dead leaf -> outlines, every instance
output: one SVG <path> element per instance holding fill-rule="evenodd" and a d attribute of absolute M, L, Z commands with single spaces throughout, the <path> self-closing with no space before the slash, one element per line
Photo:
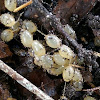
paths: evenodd
<path fill-rule="evenodd" d="M 79 21 L 82 17 L 83 19 L 84 15 L 86 15 L 94 6 L 96 2 L 96 0 L 68 0 L 68 2 L 67 2 L 64 0 L 59 0 L 57 6 L 54 8 L 53 13 L 57 16 L 55 17 L 60 18 L 62 24 L 70 23 L 70 20 L 69 20 L 72 15 L 73 14 L 77 15 L 77 20 Z"/>
<path fill-rule="evenodd" d="M 0 42 L 0 58 L 5 58 L 9 56 L 12 56 L 12 53 L 9 48 L 8 45 L 1 41 Z"/>

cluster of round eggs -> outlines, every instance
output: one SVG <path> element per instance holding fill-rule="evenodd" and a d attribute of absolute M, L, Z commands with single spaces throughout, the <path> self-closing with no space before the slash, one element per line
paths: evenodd
<path fill-rule="evenodd" d="M 81 74 L 79 70 L 75 68 L 68 64 L 72 64 L 75 61 L 76 57 L 76 56 L 72 50 L 71 49 L 71 48 L 63 44 L 62 43 L 60 39 L 55 35 L 54 34 L 50 34 L 46 35 L 38 30 L 36 25 L 31 21 L 27 20 L 24 20 L 22 24 L 21 30 L 19 34 L 20 34 L 21 43 L 26 47 L 31 48 L 34 54 L 34 63 L 39 66 L 43 66 L 41 67 L 46 70 L 49 73 L 53 75 L 57 76 L 61 74 L 62 74 L 64 81 L 69 82 L 69 81 L 73 81 L 73 86 L 77 88 L 78 91 L 82 89 L 82 85 L 83 79 Z M 14 35 L 14 33 L 18 32 L 20 29 L 19 27 L 20 25 L 19 21 L 15 21 L 15 19 L 12 15 L 5 13 L 7 14 L 2 14 L 0 17 L 0 22 L 7 27 L 9 27 L 9 29 L 4 30 L 1 34 L 1 39 L 6 42 L 8 42 L 13 39 Z M 44 46 L 37 40 L 33 40 L 33 33 L 37 31 L 40 32 L 43 36 L 44 34 L 44 38 L 46 42 L 46 43 L 50 48 L 57 49 L 57 51 L 53 53 L 53 55 L 46 53 L 46 50 Z M 16 7 L 16 3 L 15 5 L 16 0 L 5 0 L 5 6 L 8 10 L 13 11 Z M 75 32 L 68 24 L 66 27 L 65 25 L 65 30 L 71 37 L 75 39 L 76 37 Z M 9 6 L 8 8 L 8 4 L 12 4 Z"/>

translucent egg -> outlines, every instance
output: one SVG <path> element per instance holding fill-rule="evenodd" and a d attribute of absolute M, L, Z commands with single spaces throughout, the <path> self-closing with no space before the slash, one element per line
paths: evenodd
<path fill-rule="evenodd" d="M 73 85 L 76 91 L 81 91 L 83 87 L 83 83 L 81 82 L 73 82 Z"/>
<path fill-rule="evenodd" d="M 38 66 L 42 66 L 41 62 L 39 57 L 35 55 L 34 59 L 34 63 Z"/>
<path fill-rule="evenodd" d="M 95 47 L 96 46 L 100 47 L 100 37 L 95 37 L 94 40 Z"/>
<path fill-rule="evenodd" d="M 45 56 L 41 56 L 40 59 L 42 66 L 44 69 L 47 69 L 52 67 L 54 63 L 51 56 L 49 55 L 43 55 Z"/>
<path fill-rule="evenodd" d="M 90 96 L 87 96 L 83 99 L 86 100 L 97 100 L 95 98 Z"/>
<path fill-rule="evenodd" d="M 3 14 L 0 16 L 0 20 L 2 24 L 8 27 L 12 27 L 16 22 L 15 23 L 15 19 L 12 15 L 5 13 L 7 14 Z"/>
<path fill-rule="evenodd" d="M 1 39 L 6 42 L 8 42 L 13 39 L 14 34 L 13 31 L 14 30 L 8 29 L 4 30 L 1 34 Z"/>
<path fill-rule="evenodd" d="M 74 29 L 73 31 L 72 27 L 70 27 L 67 23 L 67 26 L 66 24 L 64 28 L 67 33 L 74 39 L 76 39 L 76 35 Z"/>
<path fill-rule="evenodd" d="M 21 43 L 26 47 L 32 47 L 33 37 L 33 36 L 29 31 L 25 30 L 21 30 L 20 35 Z"/>
<path fill-rule="evenodd" d="M 69 82 L 71 79 L 72 81 L 72 79 L 74 75 L 74 68 L 72 66 L 68 66 L 64 68 L 66 69 L 63 70 L 63 74 L 62 74 L 64 81 Z"/>
<path fill-rule="evenodd" d="M 53 55 L 53 59 L 56 64 L 61 65 L 65 65 L 66 63 L 66 58 L 64 58 L 58 53 L 54 53 Z"/>
<path fill-rule="evenodd" d="M 76 69 L 74 71 L 73 81 L 75 81 L 80 82 L 78 81 L 83 81 L 83 78 L 81 72 L 80 74 L 80 70 Z"/>
<path fill-rule="evenodd" d="M 46 51 L 45 48 L 39 41 L 35 40 L 32 42 L 32 48 L 34 52 L 37 56 L 41 56 L 45 55 Z"/>
<path fill-rule="evenodd" d="M 52 75 L 58 76 L 58 75 L 62 74 L 63 70 L 64 70 L 64 66 L 60 65 L 58 65 L 54 64 L 52 68 L 48 69 L 47 70 L 48 73 Z"/>
<path fill-rule="evenodd" d="M 17 2 L 16 0 L 5 0 L 4 4 L 5 2 L 5 7 L 10 11 L 14 11 L 15 8 L 16 10 Z"/>
<path fill-rule="evenodd" d="M 52 48 L 59 48 L 61 45 L 61 41 L 56 35 L 50 34 L 48 35 L 46 35 L 45 38 L 47 45 Z"/>
<path fill-rule="evenodd" d="M 36 32 L 37 31 L 37 27 L 36 26 L 32 21 L 27 20 L 23 21 L 23 23 L 22 28 L 27 30 L 31 33 Z"/>
<path fill-rule="evenodd" d="M 68 46 L 64 45 L 63 44 L 60 48 L 59 53 L 62 57 L 69 59 L 71 59 L 75 58 L 75 54 L 74 53 Z"/>

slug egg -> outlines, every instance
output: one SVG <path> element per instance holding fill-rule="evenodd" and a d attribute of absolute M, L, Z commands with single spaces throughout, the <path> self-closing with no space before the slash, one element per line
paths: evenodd
<path fill-rule="evenodd" d="M 33 22 L 28 20 L 24 20 L 23 23 L 22 28 L 27 30 L 31 33 L 36 32 L 37 31 L 37 27 L 36 26 Z"/>
<path fill-rule="evenodd" d="M 14 30 L 8 29 L 4 30 L 1 34 L 1 39 L 6 42 L 8 42 L 13 39 L 14 34 L 13 31 Z"/>
<path fill-rule="evenodd" d="M 15 23 L 15 19 L 12 15 L 5 13 L 7 14 L 3 14 L 0 16 L 0 20 L 2 24 L 8 27 L 12 27 L 16 22 Z"/>
<path fill-rule="evenodd" d="M 66 63 L 66 58 L 64 58 L 58 53 L 54 53 L 53 55 L 53 59 L 56 64 L 61 65 L 65 65 Z"/>
<path fill-rule="evenodd" d="M 97 100 L 95 98 L 90 96 L 87 96 L 83 99 L 86 100 Z"/>
<path fill-rule="evenodd" d="M 72 81 L 72 79 L 74 75 L 74 68 L 71 66 L 66 66 L 68 67 L 64 67 L 66 68 L 64 69 L 62 74 L 64 81 L 69 82 L 71 79 Z"/>
<path fill-rule="evenodd" d="M 46 35 L 45 38 L 47 45 L 52 48 L 59 48 L 61 45 L 61 41 L 56 35 L 50 34 L 48 35 Z"/>
<path fill-rule="evenodd" d="M 75 81 L 80 82 L 78 81 L 83 81 L 83 78 L 81 72 L 80 74 L 80 70 L 76 69 L 74 71 L 73 81 Z"/>
<path fill-rule="evenodd" d="M 14 11 L 15 8 L 16 10 L 17 2 L 16 0 L 5 0 L 4 3 L 5 3 L 5 7 L 10 11 Z"/>
<path fill-rule="evenodd" d="M 34 52 L 37 56 L 41 56 L 45 55 L 46 51 L 45 48 L 39 41 L 35 40 L 32 42 L 32 48 Z"/>
<path fill-rule="evenodd" d="M 48 73 L 52 75 L 58 76 L 58 75 L 62 74 L 63 70 L 64 70 L 64 66 L 60 65 L 54 64 L 52 68 L 48 69 L 47 70 Z"/>
<path fill-rule="evenodd" d="M 73 85 L 76 91 L 81 91 L 83 87 L 83 83 L 81 82 L 73 82 Z"/>
<path fill-rule="evenodd" d="M 47 69 L 52 67 L 54 63 L 51 56 L 49 55 L 45 55 L 40 57 L 41 64 L 44 69 Z"/>
<path fill-rule="evenodd" d="M 64 28 L 65 30 L 70 36 L 71 37 L 74 39 L 76 39 L 76 36 L 75 31 L 71 28 L 73 27 L 70 27 L 67 23 L 67 26 L 66 24 Z"/>
<path fill-rule="evenodd" d="M 20 35 L 21 43 L 26 47 L 32 47 L 33 37 L 33 36 L 29 31 L 25 30 L 21 30 Z"/>
<path fill-rule="evenodd" d="M 42 65 L 39 57 L 35 55 L 34 59 L 34 63 L 38 66 L 41 66 Z"/>
<path fill-rule="evenodd" d="M 75 57 L 75 55 L 73 51 L 67 46 L 66 45 L 62 45 L 60 48 L 59 53 L 62 57 L 69 59 L 71 59 Z"/>

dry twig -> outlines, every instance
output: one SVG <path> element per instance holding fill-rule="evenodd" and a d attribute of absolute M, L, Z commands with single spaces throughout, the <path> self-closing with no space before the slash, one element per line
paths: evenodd
<path fill-rule="evenodd" d="M 94 54 L 95 56 L 100 57 L 100 53 L 96 52 L 94 52 Z"/>
<path fill-rule="evenodd" d="M 98 87 L 97 87 L 89 89 L 83 89 L 83 91 L 93 91 L 100 90 L 100 86 Z"/>
<path fill-rule="evenodd" d="M 50 97 L 38 88 L 30 82 L 25 78 L 19 74 L 7 65 L 2 61 L 0 59 L 0 69 L 14 79 L 20 84 L 31 92 L 35 94 L 40 98 L 43 100 L 54 100 L 54 99 Z"/>

